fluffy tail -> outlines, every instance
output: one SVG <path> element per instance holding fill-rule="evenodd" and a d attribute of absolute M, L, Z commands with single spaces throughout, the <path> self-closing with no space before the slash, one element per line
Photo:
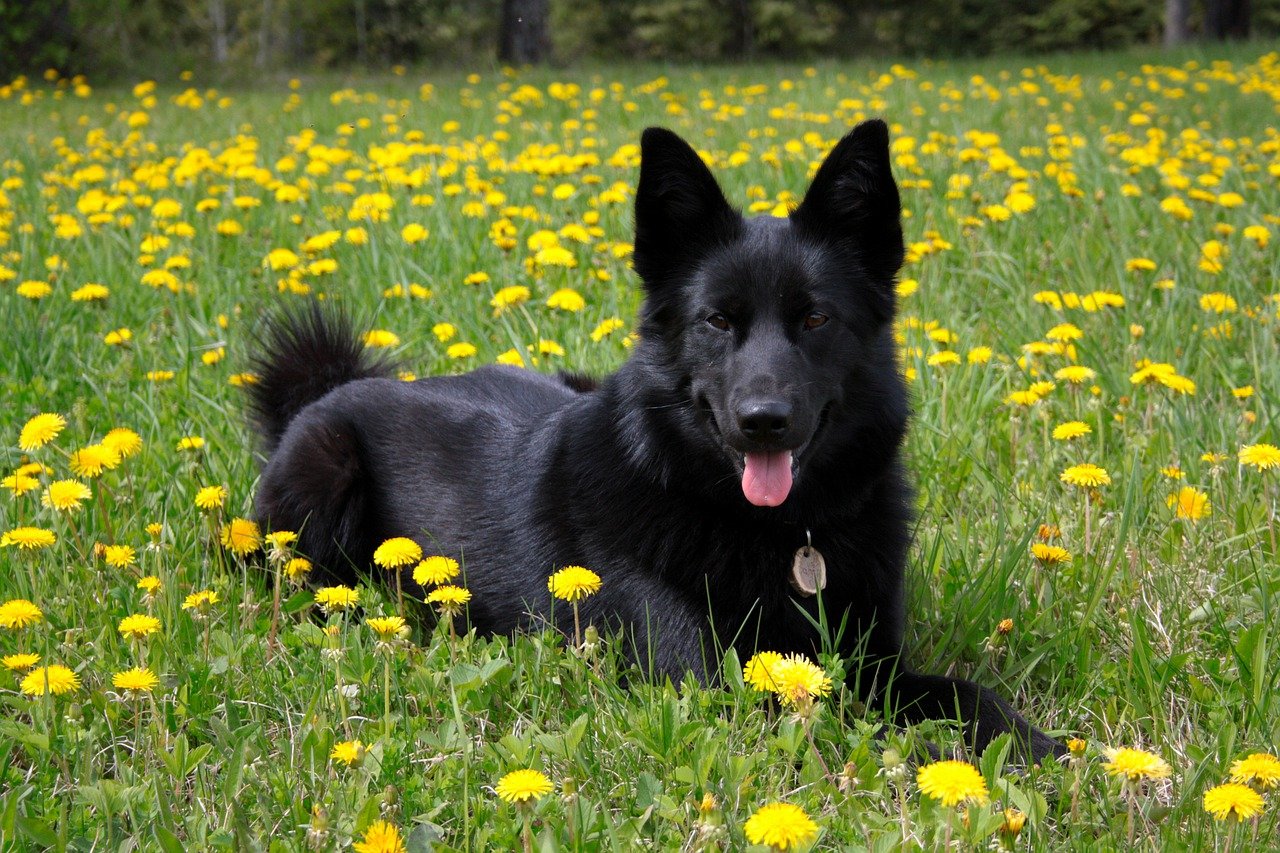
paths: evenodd
<path fill-rule="evenodd" d="M 306 406 L 340 385 L 357 379 L 394 376 L 394 366 L 385 359 L 371 357 L 354 331 L 350 318 L 340 310 L 323 308 L 319 302 L 312 301 L 304 307 L 290 307 L 268 318 L 260 335 L 260 346 L 251 363 L 259 381 L 249 386 L 250 421 L 260 435 L 267 453 L 274 451 L 290 421 Z"/>

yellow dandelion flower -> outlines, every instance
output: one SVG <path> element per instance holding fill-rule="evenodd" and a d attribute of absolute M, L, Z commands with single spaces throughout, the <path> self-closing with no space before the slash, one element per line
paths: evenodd
<path fill-rule="evenodd" d="M 548 580 L 548 588 L 554 597 L 569 602 L 576 602 L 598 591 L 602 584 L 601 578 L 595 572 L 580 566 L 568 566 L 551 575 Z"/>
<path fill-rule="evenodd" d="M 51 482 L 41 497 L 42 505 L 59 511 L 70 512 L 80 509 L 82 503 L 92 497 L 92 490 L 85 484 L 73 478 Z"/>
<path fill-rule="evenodd" d="M 73 302 L 96 302 L 106 300 L 110 293 L 109 288 L 103 285 L 95 283 L 88 283 L 71 292 L 70 297 Z"/>
<path fill-rule="evenodd" d="M 495 787 L 495 792 L 499 798 L 508 803 L 524 803 L 541 798 L 553 790 L 553 785 L 549 778 L 539 771 L 531 769 L 520 769 L 508 773 L 501 778 Z"/>
<path fill-rule="evenodd" d="M 462 359 L 474 357 L 478 351 L 474 344 L 466 342 L 459 342 L 449 346 L 446 351 L 446 355 L 450 358 L 455 359 Z"/>
<path fill-rule="evenodd" d="M 961 363 L 960 355 L 956 352 L 951 350 L 943 350 L 938 352 L 930 354 L 925 362 L 930 366 L 937 367 L 953 365 L 957 365 Z"/>
<path fill-rule="evenodd" d="M 401 231 L 401 236 L 405 243 L 412 244 L 417 243 L 427 239 L 430 233 L 428 229 L 419 223 L 410 223 L 403 227 Z"/>
<path fill-rule="evenodd" d="M 12 529 L 0 536 L 0 547 L 14 546 L 22 550 L 32 550 L 53 546 L 56 541 L 56 536 L 51 530 L 35 527 L 25 526 Z"/>
<path fill-rule="evenodd" d="M 128 639 L 140 640 L 160 630 L 161 624 L 159 619 L 148 614 L 133 614 L 122 619 L 118 625 L 118 631 Z"/>
<path fill-rule="evenodd" d="M 966 359 L 967 363 L 976 365 L 989 363 L 994 353 L 992 348 L 988 346 L 983 345 L 972 348 L 966 353 Z"/>
<path fill-rule="evenodd" d="M 442 612 L 452 615 L 460 611 L 471 599 L 471 591 L 452 585 L 439 586 L 427 595 L 426 602 L 438 606 Z"/>
<path fill-rule="evenodd" d="M 1079 421 L 1070 421 L 1057 425 L 1052 432 L 1052 436 L 1055 440 L 1064 441 L 1068 441 L 1092 433 L 1091 427 L 1086 423 Z"/>
<path fill-rule="evenodd" d="M 769 846 L 775 850 L 784 851 L 808 843 L 817 836 L 818 826 L 800 806 L 779 802 L 767 804 L 756 810 L 745 823 L 743 829 L 752 844 Z"/>
<path fill-rule="evenodd" d="M 239 556 L 243 557 L 259 549 L 262 544 L 262 538 L 259 527 L 255 522 L 241 518 L 235 518 L 229 523 L 223 526 L 221 533 L 221 542 L 223 546 Z"/>
<path fill-rule="evenodd" d="M 80 687 L 79 677 L 71 670 L 64 666 L 56 664 L 32 669 L 21 681 L 20 688 L 23 693 L 30 696 L 42 696 L 46 694 L 59 695 Z"/>
<path fill-rule="evenodd" d="M 136 584 L 136 588 L 143 591 L 147 597 L 153 598 L 158 594 L 162 587 L 162 582 L 159 577 L 152 575 L 148 575 L 139 579 Z"/>
<path fill-rule="evenodd" d="M 1096 371 L 1088 367 L 1079 365 L 1071 365 L 1066 367 L 1061 368 L 1054 373 L 1054 377 L 1059 380 L 1068 382 L 1074 385 L 1079 385 L 1093 380 L 1096 376 Z"/>
<path fill-rule="evenodd" d="M 459 572 L 459 562 L 446 556 L 434 555 L 423 560 L 413 569 L 413 580 L 421 586 L 436 585 L 448 582 L 457 576 Z"/>
<path fill-rule="evenodd" d="M 494 315 L 498 317 L 503 311 L 528 301 L 532 293 L 528 287 L 521 285 L 513 285 L 502 288 L 496 292 L 489 302 L 494 309 Z"/>
<path fill-rule="evenodd" d="M 343 585 L 325 587 L 315 591 L 315 602 L 327 613 L 335 611 L 343 611 L 355 606 L 359 602 L 360 596 L 359 591 Z"/>
<path fill-rule="evenodd" d="M 1224 821 L 1229 817 L 1233 817 L 1238 821 L 1247 820 L 1261 813 L 1264 807 L 1262 796 L 1256 791 L 1246 785 L 1235 783 L 1224 783 L 1208 790 L 1203 794 L 1203 809 L 1218 821 Z"/>
<path fill-rule="evenodd" d="M 182 609 L 196 612 L 192 616 L 202 617 L 208 614 L 212 607 L 219 602 L 220 598 L 216 591 L 207 589 L 191 593 L 186 596 L 182 605 Z"/>
<path fill-rule="evenodd" d="M 220 485 L 200 487 L 193 502 L 197 508 L 203 511 L 209 511 L 220 508 L 224 505 L 228 493 L 226 488 Z"/>
<path fill-rule="evenodd" d="M 350 766 L 357 763 L 362 759 L 365 752 L 365 746 L 359 739 L 334 743 L 329 758 L 336 763 L 340 763 Z"/>
<path fill-rule="evenodd" d="M 123 459 L 137 454 L 143 448 L 143 441 L 139 434 L 129 428 L 118 427 L 111 430 L 103 437 L 101 444 L 113 450 Z"/>
<path fill-rule="evenodd" d="M 1260 443 L 1242 447 L 1238 455 L 1240 464 L 1250 466 L 1260 471 L 1264 471 L 1280 467 L 1280 447 L 1266 443 Z"/>
<path fill-rule="evenodd" d="M 1232 782 L 1255 785 L 1265 790 L 1270 790 L 1280 787 L 1280 758 L 1267 753 L 1253 753 L 1245 758 L 1233 762 L 1230 768 L 1230 776 Z"/>
<path fill-rule="evenodd" d="M 1212 513 L 1212 506 L 1206 493 L 1190 486 L 1184 486 L 1177 493 L 1169 495 L 1167 499 L 1167 505 L 1175 510 L 1175 517 L 1179 519 L 1198 521 Z"/>
<path fill-rule="evenodd" d="M 1031 554 L 1037 560 L 1046 565 L 1051 565 L 1065 563 L 1071 561 L 1071 553 L 1064 548 L 1042 542 L 1036 542 L 1031 545 Z"/>
<path fill-rule="evenodd" d="M 21 430 L 19 441 L 19 447 L 26 452 L 34 451 L 54 440 L 66 425 L 65 418 L 55 413 L 41 413 L 28 420 Z"/>
<path fill-rule="evenodd" d="M 307 559 L 302 557 L 294 557 L 287 562 L 284 567 L 285 577 L 292 581 L 299 581 L 307 575 L 312 570 L 313 566 L 311 562 Z"/>
<path fill-rule="evenodd" d="M 87 446 L 73 452 L 69 457 L 68 464 L 73 473 L 84 477 L 95 478 L 101 475 L 104 471 L 116 468 L 122 460 L 119 451 L 100 443 Z"/>
<path fill-rule="evenodd" d="M 0 486 L 11 491 L 12 494 L 16 497 L 38 489 L 40 484 L 39 480 L 29 475 L 16 473 L 0 479 Z"/>
<path fill-rule="evenodd" d="M 103 548 L 103 558 L 108 565 L 117 568 L 126 568 L 136 563 L 136 550 L 129 545 L 110 545 Z"/>
<path fill-rule="evenodd" d="M 1076 465 L 1070 466 L 1061 473 L 1060 480 L 1067 484 L 1082 488 L 1094 488 L 1111 484 L 1111 478 L 1106 470 L 1092 463 L 1083 463 Z"/>
<path fill-rule="evenodd" d="M 151 692 L 159 683 L 159 679 L 153 671 L 144 667 L 135 667 L 130 669 L 114 673 L 112 677 L 112 683 L 115 688 L 136 695 Z"/>
<path fill-rule="evenodd" d="M 368 348 L 386 348 L 399 346 L 402 340 L 394 333 L 387 330 L 375 329 L 369 331 L 364 335 L 363 342 L 364 346 Z"/>
<path fill-rule="evenodd" d="M 969 763 L 960 761 L 948 760 L 933 763 L 919 768 L 917 772 L 917 780 L 921 793 L 949 807 L 966 802 L 985 804 L 988 798 L 988 790 L 983 776 Z"/>
<path fill-rule="evenodd" d="M 0 627 L 12 630 L 20 630 L 43 620 L 43 614 L 38 606 L 26 599 L 12 599 L 0 604 Z"/>
<path fill-rule="evenodd" d="M 577 312 L 583 310 L 586 304 L 585 299 L 575 290 L 568 288 L 562 288 L 551 294 L 545 303 L 548 307 L 568 312 Z"/>
<path fill-rule="evenodd" d="M 386 569 L 394 569 L 412 564 L 422 560 L 422 550 L 419 544 L 413 540 L 406 537 L 395 537 L 385 541 L 376 548 L 373 558 L 375 563 L 379 566 Z"/>
<path fill-rule="evenodd" d="M 775 672 L 776 667 L 783 661 L 783 657 L 780 653 L 772 651 L 761 651 L 753 655 L 744 667 L 743 676 L 744 682 L 757 692 L 776 692 L 778 682 Z"/>
<path fill-rule="evenodd" d="M 354 843 L 352 847 L 355 853 L 405 853 L 406 849 L 404 842 L 397 828 L 389 822 L 384 820 L 376 820 L 367 827 L 362 840 Z"/>
<path fill-rule="evenodd" d="M 52 293 L 52 287 L 48 282 L 37 280 L 28 280 L 21 283 L 17 286 L 16 291 L 19 295 L 32 300 L 37 300 L 42 299 L 48 296 Z"/>
<path fill-rule="evenodd" d="M 206 442 L 201 436 L 185 436 L 178 441 L 175 448 L 180 452 L 194 452 L 202 450 L 205 446 Z"/>
<path fill-rule="evenodd" d="M 592 331 L 589 335 L 593 342 L 598 343 L 614 332 L 624 327 L 624 323 L 621 319 L 615 318 L 607 318 L 599 323 Z"/>
<path fill-rule="evenodd" d="M 1167 778 L 1172 774 L 1171 766 L 1160 757 L 1148 751 L 1128 747 L 1117 749 L 1109 749 L 1105 750 L 1109 760 L 1102 767 L 1112 776 L 1122 777 L 1131 782 Z"/>
<path fill-rule="evenodd" d="M 38 663 L 40 658 L 38 654 L 30 653 L 15 653 L 0 658 L 0 663 L 7 669 L 14 672 L 24 672 L 32 668 Z"/>
<path fill-rule="evenodd" d="M 1009 405 L 1017 407 L 1029 407 L 1039 402 L 1042 396 L 1030 390 L 1018 390 L 1012 392 L 1006 396 L 1004 402 Z"/>
<path fill-rule="evenodd" d="M 775 681 L 775 691 L 783 702 L 789 705 L 806 707 L 811 700 L 828 695 L 832 689 L 832 681 L 822 668 L 810 661 L 804 655 L 794 654 L 785 657 L 773 667 L 772 671 Z"/>
<path fill-rule="evenodd" d="M 262 262 L 262 266 L 270 269 L 274 271 L 286 270 L 298 266 L 301 260 L 297 254 L 286 248 L 278 248 L 269 252 Z"/>
<path fill-rule="evenodd" d="M 408 628 L 405 619 L 399 616 L 389 616 L 387 617 L 372 617 L 365 620 L 365 624 L 384 642 L 394 639 Z"/>

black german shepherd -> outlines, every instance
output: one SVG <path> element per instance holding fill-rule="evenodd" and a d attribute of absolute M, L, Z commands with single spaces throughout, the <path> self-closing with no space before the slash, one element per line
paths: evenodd
<path fill-rule="evenodd" d="M 581 607 L 584 619 L 622 629 L 636 663 L 659 674 L 707 680 L 715 642 L 736 647 L 743 659 L 758 649 L 813 654 L 821 642 L 813 624 L 820 598 L 829 625 L 846 624 L 839 651 L 850 659 L 850 687 L 910 719 L 960 718 L 977 750 L 1003 731 L 1013 732 L 1034 760 L 1063 751 L 992 691 L 967 680 L 915 673 L 905 666 L 903 587 L 911 511 L 900 451 L 909 412 L 892 332 L 895 277 L 904 256 L 899 204 L 883 121 L 867 121 L 842 138 L 821 166 L 799 207 L 788 218 L 745 218 L 730 206 L 698 153 L 670 130 L 645 130 L 636 202 L 634 263 L 647 292 L 632 358 L 599 384 L 500 366 L 407 383 L 394 380 L 390 366 L 368 359 L 347 320 L 316 308 L 282 314 L 268 324 L 251 399 L 254 417 L 269 454 L 257 498 L 257 516 L 268 527 L 300 531 L 298 546 L 325 579 L 350 581 L 369 568 L 373 549 L 386 538 L 404 535 L 464 563 L 471 622 L 480 632 L 510 632 L 551 618 L 547 577 L 563 565 L 585 565 L 602 575 L 604 587 Z M 797 552 L 809 544 L 825 559 L 825 579 L 811 552 L 797 569 Z M 405 571 L 404 586 L 421 595 Z"/>

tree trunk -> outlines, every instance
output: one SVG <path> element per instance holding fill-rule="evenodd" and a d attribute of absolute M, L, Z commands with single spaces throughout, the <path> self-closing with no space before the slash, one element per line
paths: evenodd
<path fill-rule="evenodd" d="M 220 65 L 225 64 L 229 55 L 229 49 L 227 12 L 225 0 L 210 0 L 209 5 L 210 18 L 213 31 L 213 57 L 215 62 Z"/>
<path fill-rule="evenodd" d="M 503 0 L 499 40 L 499 57 L 501 61 L 513 65 L 538 64 L 548 61 L 550 54 L 549 21 L 549 0 Z"/>
<path fill-rule="evenodd" d="M 256 59 L 257 68 L 264 68 L 272 63 L 271 39 L 273 20 L 273 5 L 272 0 L 263 0 L 258 35 L 258 47 Z"/>
<path fill-rule="evenodd" d="M 1174 47 L 1186 43 L 1188 36 L 1187 24 L 1189 8 L 1189 0 L 1166 0 L 1165 7 L 1165 18 L 1164 43 L 1166 47 Z"/>
<path fill-rule="evenodd" d="M 730 18 L 733 30 L 727 47 L 729 55 L 738 59 L 750 59 L 754 52 L 754 23 L 751 6 L 751 0 L 731 0 L 729 6 Z"/>
<path fill-rule="evenodd" d="M 1206 11 L 1206 36 L 1217 41 L 1248 38 L 1250 28 L 1250 0 L 1208 0 Z"/>

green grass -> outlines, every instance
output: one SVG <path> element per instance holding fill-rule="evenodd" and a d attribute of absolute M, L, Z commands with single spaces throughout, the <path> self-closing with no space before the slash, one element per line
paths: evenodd
<path fill-rule="evenodd" d="M 35 492 L 0 497 L 0 532 L 31 524 L 56 532 L 57 544 L 39 551 L 0 548 L 0 600 L 31 599 L 45 619 L 23 630 L 0 629 L 0 653 L 28 651 L 77 671 L 81 686 L 56 698 L 23 695 L 18 674 L 0 672 L 0 840 L 5 846 L 96 849 L 345 849 L 381 815 L 421 849 L 504 849 L 520 845 L 522 815 L 492 792 L 506 771 L 533 766 L 557 786 L 533 808 L 533 840 L 543 849 L 742 849 L 746 819 L 765 802 L 795 802 L 817 821 L 819 849 L 939 849 L 947 832 L 965 850 L 994 844 L 1004 806 L 1029 814 L 1019 849 L 1123 849 L 1209 849 L 1276 834 L 1274 793 L 1261 817 L 1230 832 L 1203 812 L 1201 796 L 1249 752 L 1274 751 L 1280 737 L 1277 512 L 1280 472 L 1240 465 L 1241 447 L 1280 441 L 1277 255 L 1280 65 L 1259 45 L 1212 55 L 1118 54 L 910 67 L 620 68 L 434 75 L 428 98 L 414 77 L 301 80 L 202 95 L 198 109 L 174 102 L 189 84 L 161 80 L 152 106 L 127 89 L 76 93 L 67 81 L 0 89 L 0 348 L 5 476 L 30 460 L 50 467 Z M 218 545 L 210 530 L 250 513 L 257 465 L 239 388 L 258 317 L 302 289 L 325 295 L 400 338 L 394 354 L 417 376 L 461 371 L 515 351 L 534 369 L 611 370 L 624 360 L 640 293 L 627 259 L 636 159 L 626 151 L 647 124 L 671 125 L 705 151 L 733 202 L 772 207 L 802 193 L 810 169 L 847 126 L 874 114 L 893 122 L 915 291 L 899 301 L 915 414 L 907 450 L 920 510 L 910 569 L 913 660 L 923 669 L 972 677 L 997 689 L 1041 726 L 1089 745 L 1071 765 L 1031 771 L 1010 766 L 1000 744 L 975 760 L 992 792 L 992 806 L 971 808 L 967 826 L 916 789 L 914 766 L 896 763 L 928 742 L 959 750 L 956 731 L 937 723 L 876 738 L 878 719 L 840 692 L 824 702 L 810 730 L 742 685 L 741 660 L 726 658 L 724 687 L 653 685 L 628 676 L 610 641 L 586 657 L 557 635 L 451 639 L 422 618 L 390 660 L 390 719 L 384 718 L 384 656 L 356 613 L 330 638 L 306 588 L 286 588 L 278 647 L 271 649 L 272 583 Z M 69 454 L 118 426 L 138 432 L 144 449 L 91 483 L 94 498 L 70 515 L 40 505 L 43 486 L 69 476 Z M 1128 793 L 1103 770 L 1106 747 L 1142 746 L 1169 761 L 1173 776 Z M 561 236 L 577 267 L 527 265 L 530 235 L 575 224 L 597 229 L 584 244 Z M 1112 476 L 1090 509 L 1091 543 L 1084 547 L 1084 496 L 1058 476 L 1078 462 L 1101 464 Z M 1063 380 L 1030 407 L 1007 399 L 1074 361 L 1097 372 L 1078 389 Z M 60 412 L 68 425 L 53 443 L 24 454 L 18 433 L 38 412 Z M 121 701 L 112 673 L 147 664 L 161 679 L 148 699 Z M 1145 357 L 1195 381 L 1191 395 L 1130 381 Z M 263 267 L 276 248 L 336 261 L 336 271 L 313 275 Z M 1041 525 L 1058 525 L 1067 562 L 1041 568 L 1029 553 Z M 1037 292 L 1122 295 L 1124 304 L 1095 310 L 1036 302 Z M 1165 500 L 1184 485 L 1208 494 L 1211 515 L 1179 521 Z M 1028 356 L 1025 348 L 1065 321 L 1082 331 L 1073 349 Z M 151 611 L 164 627 L 141 645 L 120 637 L 120 619 Z M 379 192 L 393 202 L 385 222 L 349 218 L 355 195 Z M 369 239 L 305 254 L 305 239 L 360 226 Z M 361 588 L 363 615 L 395 612 L 395 593 L 375 583 Z M 1021 183 L 1036 205 L 1001 222 L 987 214 Z M 528 286 L 531 299 L 496 316 L 489 299 L 504 285 Z M 221 597 L 204 623 L 182 608 L 186 595 L 207 588 Z M 197 490 L 223 484 L 229 500 L 212 519 L 193 505 Z M 369 745 L 362 762 L 348 767 L 329 758 L 335 742 L 356 738 Z M 547 296 L 569 286 L 586 299 L 578 313 L 547 308 Z M 136 548 L 133 564 L 115 568 L 94 551 L 95 543 Z M 177 256 L 175 293 L 140 279 Z M 1227 250 L 1217 275 L 1200 269 L 1204 243 L 1217 239 Z M 70 292 L 90 281 L 110 287 L 105 303 L 72 302 Z M 1080 419 L 1093 431 L 1068 443 L 1049 437 L 1055 424 Z M 1201 307 L 1202 295 L 1228 293 L 1237 307 L 1222 315 Z M 37 301 L 17 295 L 22 281 L 48 281 L 53 293 Z M 400 230 L 413 222 L 430 229 L 427 240 L 407 245 Z M 1185 222 L 1160 209 L 1175 194 L 1193 213 Z M 150 604 L 135 584 L 148 574 L 164 585 Z M 496 246 L 492 224 L 505 217 L 514 245 Z M 58 237 L 56 215 L 72 217 L 82 234 Z M 625 325 L 596 342 L 590 332 L 611 317 Z M 1243 230 L 1259 224 L 1274 236 L 1261 248 Z M 154 217 L 160 199 L 179 202 L 176 216 Z M 450 358 L 448 345 L 472 343 L 474 357 Z M 279 185 L 300 187 L 297 201 L 276 201 Z M 103 343 L 118 328 L 133 333 L 124 347 Z M 185 436 L 203 437 L 203 451 L 178 451 Z M 975 347 L 991 347 L 989 363 L 967 363 Z M 1153 259 L 1156 270 L 1126 270 L 1132 258 Z M 457 336 L 442 342 L 432 328 L 447 321 Z M 396 157 L 392 142 L 426 145 Z M 529 352 L 553 340 L 564 355 Z M 928 363 L 949 349 L 960 365 Z M 131 132 L 125 114 L 147 115 Z"/>

